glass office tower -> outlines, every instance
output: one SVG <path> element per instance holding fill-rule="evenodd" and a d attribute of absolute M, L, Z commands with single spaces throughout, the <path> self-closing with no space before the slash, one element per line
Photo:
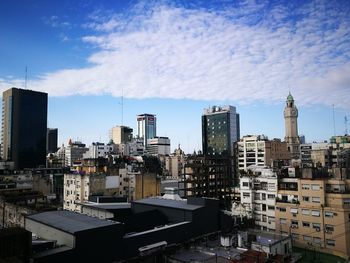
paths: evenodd
<path fill-rule="evenodd" d="M 204 114 L 202 116 L 202 135 L 203 155 L 219 156 L 224 157 L 233 155 L 233 143 L 239 140 L 240 135 L 239 116 L 236 112 L 236 108 L 232 106 L 224 106 L 222 107 L 214 106 L 204 110 Z"/>
<path fill-rule="evenodd" d="M 48 94 L 46 93 L 14 88 L 12 88 L 3 92 L 2 104 L 2 151 L 1 151 L 3 160 L 13 161 L 15 165 L 15 169 L 32 168 L 46 165 L 46 145 L 47 123 L 47 108 Z"/>

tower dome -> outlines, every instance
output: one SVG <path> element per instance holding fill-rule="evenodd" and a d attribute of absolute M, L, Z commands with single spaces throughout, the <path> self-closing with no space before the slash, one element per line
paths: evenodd
<path fill-rule="evenodd" d="M 294 99 L 290 92 L 289 93 L 289 94 L 287 98 L 287 101 L 294 101 Z"/>

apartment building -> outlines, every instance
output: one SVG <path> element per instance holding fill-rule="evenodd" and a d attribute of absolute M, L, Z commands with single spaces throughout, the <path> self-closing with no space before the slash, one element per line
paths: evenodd
<path fill-rule="evenodd" d="M 350 225 L 350 180 L 340 180 L 328 178 L 314 179 L 292 178 L 280 178 L 278 186 L 278 195 L 276 201 L 276 231 L 282 233 L 291 235 L 295 246 L 332 254 L 346 258 L 350 256 L 350 237 L 349 233 Z"/>
<path fill-rule="evenodd" d="M 82 208 L 81 204 L 89 201 L 89 196 L 95 195 L 126 197 L 129 201 L 133 201 L 148 197 L 160 195 L 160 178 L 154 173 L 145 173 L 129 165 L 124 168 L 119 169 L 117 175 L 108 175 L 104 173 L 92 173 L 88 174 L 84 172 L 77 172 L 73 174 L 64 174 L 64 203 L 63 208 L 66 210 L 81 212 Z"/>
<path fill-rule="evenodd" d="M 247 171 L 247 169 L 250 165 L 265 166 L 281 166 L 277 163 L 281 162 L 284 163 L 288 163 L 290 159 L 290 153 L 288 152 L 287 143 L 278 139 L 268 140 L 268 137 L 263 135 L 248 135 L 243 137 L 240 141 L 236 143 L 236 157 L 238 165 L 238 169 L 241 170 Z"/>
<path fill-rule="evenodd" d="M 255 220 L 255 224 L 258 229 L 271 231 L 275 231 L 275 204 L 277 193 L 277 176 L 272 170 L 265 167 L 252 166 L 248 169 L 249 173 L 240 178 L 240 186 L 241 204 L 245 207 L 247 212 L 252 215 Z"/>

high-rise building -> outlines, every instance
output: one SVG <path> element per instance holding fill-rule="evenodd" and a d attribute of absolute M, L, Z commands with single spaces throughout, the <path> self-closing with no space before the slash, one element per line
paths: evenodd
<path fill-rule="evenodd" d="M 110 131 L 110 139 L 116 144 L 124 144 L 131 141 L 132 139 L 132 137 L 133 129 L 125 126 L 115 126 L 117 127 L 113 127 Z"/>
<path fill-rule="evenodd" d="M 285 126 L 285 142 L 287 142 L 287 146 L 289 151 L 291 154 L 292 159 L 299 159 L 300 157 L 299 147 L 300 145 L 300 139 L 298 135 L 298 126 L 297 124 L 298 112 L 297 108 L 294 103 L 294 99 L 292 95 L 289 92 L 289 94 L 286 101 L 286 105 L 284 110 Z"/>
<path fill-rule="evenodd" d="M 47 131 L 46 151 L 48 153 L 55 153 L 57 150 L 58 134 L 58 130 L 57 128 L 51 129 L 53 128 L 48 128 Z"/>
<path fill-rule="evenodd" d="M 12 88 L 3 92 L 2 127 L 2 159 L 7 160 L 14 161 L 15 165 L 15 169 L 31 168 L 40 166 L 46 164 L 46 145 L 47 123 L 47 108 L 48 94 L 46 93 L 15 88 Z"/>
<path fill-rule="evenodd" d="M 137 124 L 138 134 L 138 138 L 143 138 L 145 148 L 147 145 L 147 140 L 152 138 L 156 137 L 156 115 L 150 114 L 146 114 L 146 113 L 137 116 Z"/>
<path fill-rule="evenodd" d="M 243 136 L 241 140 L 236 143 L 236 152 L 238 167 L 239 170 L 247 171 L 248 167 L 252 165 L 257 166 L 263 166 L 276 167 L 285 165 L 289 163 L 290 159 L 290 154 L 287 149 L 287 144 L 279 139 L 268 140 L 268 137 L 263 135 L 246 135 L 248 136 Z"/>
<path fill-rule="evenodd" d="M 240 135 L 239 114 L 236 113 L 236 108 L 232 106 L 224 106 L 222 107 L 214 106 L 204 110 L 204 114 L 202 116 L 202 137 L 203 153 L 204 155 L 221 156 L 233 156 L 233 143 L 239 140 Z"/>

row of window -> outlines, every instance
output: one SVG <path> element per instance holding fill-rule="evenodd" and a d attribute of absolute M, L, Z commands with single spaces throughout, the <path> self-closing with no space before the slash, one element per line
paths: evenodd
<path fill-rule="evenodd" d="M 306 215 L 311 215 L 317 217 L 321 216 L 320 215 L 320 211 L 318 210 L 317 210 L 301 209 L 301 214 Z M 336 213 L 328 211 L 325 211 L 324 214 L 325 217 L 327 217 L 331 218 L 337 215 L 336 214 Z M 293 214 L 297 214 L 298 212 L 298 208 L 290 208 L 290 212 Z M 284 207 L 280 207 L 278 208 L 280 212 L 286 212 L 286 208 Z"/>
<path fill-rule="evenodd" d="M 306 242 L 313 242 L 315 244 L 321 244 L 322 240 L 322 239 L 318 237 L 314 237 L 305 235 L 303 235 L 303 240 Z M 326 239 L 326 245 L 330 247 L 334 247 L 335 245 L 335 240 L 330 239 Z M 292 233 L 292 238 L 295 240 L 299 240 L 299 236 L 301 235 L 294 233 Z"/>
<path fill-rule="evenodd" d="M 311 227 L 317 231 L 320 231 L 321 229 L 321 224 L 319 223 L 315 223 L 304 221 L 301 222 L 302 227 L 309 228 Z M 329 233 L 334 231 L 334 225 L 326 224 L 325 225 L 325 232 Z M 291 220 L 291 225 L 290 223 L 291 228 L 298 228 L 299 226 L 299 221 L 297 220 Z M 287 224 L 287 219 L 283 218 L 280 218 L 280 224 Z"/>
<path fill-rule="evenodd" d="M 314 190 L 320 190 L 320 188 L 321 188 L 319 184 L 310 184 L 312 185 L 308 184 L 302 184 L 302 189 L 305 190 L 311 190 L 309 189 Z"/>

